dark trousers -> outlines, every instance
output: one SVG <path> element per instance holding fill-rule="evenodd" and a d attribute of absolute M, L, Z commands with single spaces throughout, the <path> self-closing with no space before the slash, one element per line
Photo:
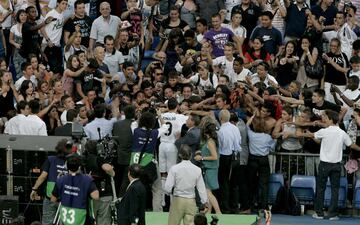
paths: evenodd
<path fill-rule="evenodd" d="M 341 163 L 329 163 L 320 161 L 318 169 L 318 175 L 316 179 L 316 191 L 315 206 L 315 210 L 318 215 L 323 215 L 324 197 L 327 182 L 327 178 L 330 177 L 331 189 L 331 200 L 329 208 L 328 213 L 331 216 L 337 215 L 338 199 L 338 194 L 340 183 L 341 167 Z"/>
<path fill-rule="evenodd" d="M 220 195 L 220 208 L 226 210 L 230 209 L 229 208 L 229 185 L 230 181 L 229 174 L 230 176 L 231 161 L 232 155 L 220 155 L 219 166 L 218 172 L 218 176 Z"/>
<path fill-rule="evenodd" d="M 233 166 L 230 181 L 230 207 L 235 209 L 238 208 L 238 204 L 241 204 L 240 208 L 244 210 L 248 209 L 248 206 L 246 209 L 246 200 L 245 196 L 248 195 L 248 191 L 247 184 L 248 186 L 247 179 L 247 165 L 242 165 L 236 164 L 238 165 Z"/>
<path fill-rule="evenodd" d="M 128 186 L 130 182 L 129 182 L 127 174 L 128 174 L 128 165 L 122 165 L 116 164 L 115 169 L 115 184 L 117 192 L 118 197 L 122 197 L 125 194 L 127 186 Z"/>
<path fill-rule="evenodd" d="M 259 194 L 258 204 L 259 202 L 259 209 L 267 209 L 268 191 L 268 183 L 270 175 L 270 168 L 269 163 L 268 156 L 256 156 L 250 154 L 248 161 L 248 168 L 247 173 L 249 188 L 248 196 L 249 198 L 247 202 L 249 209 L 254 198 L 256 195 L 257 190 Z"/>

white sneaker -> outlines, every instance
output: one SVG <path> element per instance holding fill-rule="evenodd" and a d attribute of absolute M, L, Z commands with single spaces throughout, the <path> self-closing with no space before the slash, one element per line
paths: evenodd
<path fill-rule="evenodd" d="M 320 216 L 316 213 L 315 213 L 311 216 L 315 219 L 324 219 L 324 216 Z"/>

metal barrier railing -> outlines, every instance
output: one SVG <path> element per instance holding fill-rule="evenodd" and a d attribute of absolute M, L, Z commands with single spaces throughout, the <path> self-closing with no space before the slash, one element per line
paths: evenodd
<path fill-rule="evenodd" d="M 319 158 L 319 154 L 306 153 L 294 152 L 271 152 L 269 156 L 269 160 L 271 173 L 284 173 L 284 178 L 290 184 L 292 174 L 293 175 L 316 175 L 318 166 L 320 161 Z M 344 166 L 349 157 L 348 155 L 344 154 L 343 157 L 342 163 Z M 341 176 L 348 176 L 343 166 L 342 165 L 342 171 Z"/>

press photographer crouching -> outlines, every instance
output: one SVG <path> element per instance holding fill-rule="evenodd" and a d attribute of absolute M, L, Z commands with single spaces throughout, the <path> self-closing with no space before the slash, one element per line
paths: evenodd
<path fill-rule="evenodd" d="M 89 140 L 85 145 L 85 167 L 86 173 L 91 175 L 95 182 L 97 189 L 98 187 L 100 199 L 94 201 L 93 210 L 96 222 L 97 225 L 107 225 L 112 224 L 112 215 L 111 208 L 112 196 L 111 177 L 115 177 L 115 173 L 112 165 L 110 164 L 112 160 L 108 158 L 102 154 L 98 152 L 99 143 L 93 140 Z"/>

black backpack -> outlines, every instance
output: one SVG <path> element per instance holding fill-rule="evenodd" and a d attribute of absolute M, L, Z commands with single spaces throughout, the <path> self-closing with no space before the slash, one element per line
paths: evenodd
<path fill-rule="evenodd" d="M 280 187 L 280 189 L 278 190 L 276 199 L 271 211 L 275 214 L 285 214 L 290 215 L 297 216 L 301 215 L 301 205 L 299 201 L 292 191 L 290 190 L 292 189 L 287 189 L 284 187 Z"/>

